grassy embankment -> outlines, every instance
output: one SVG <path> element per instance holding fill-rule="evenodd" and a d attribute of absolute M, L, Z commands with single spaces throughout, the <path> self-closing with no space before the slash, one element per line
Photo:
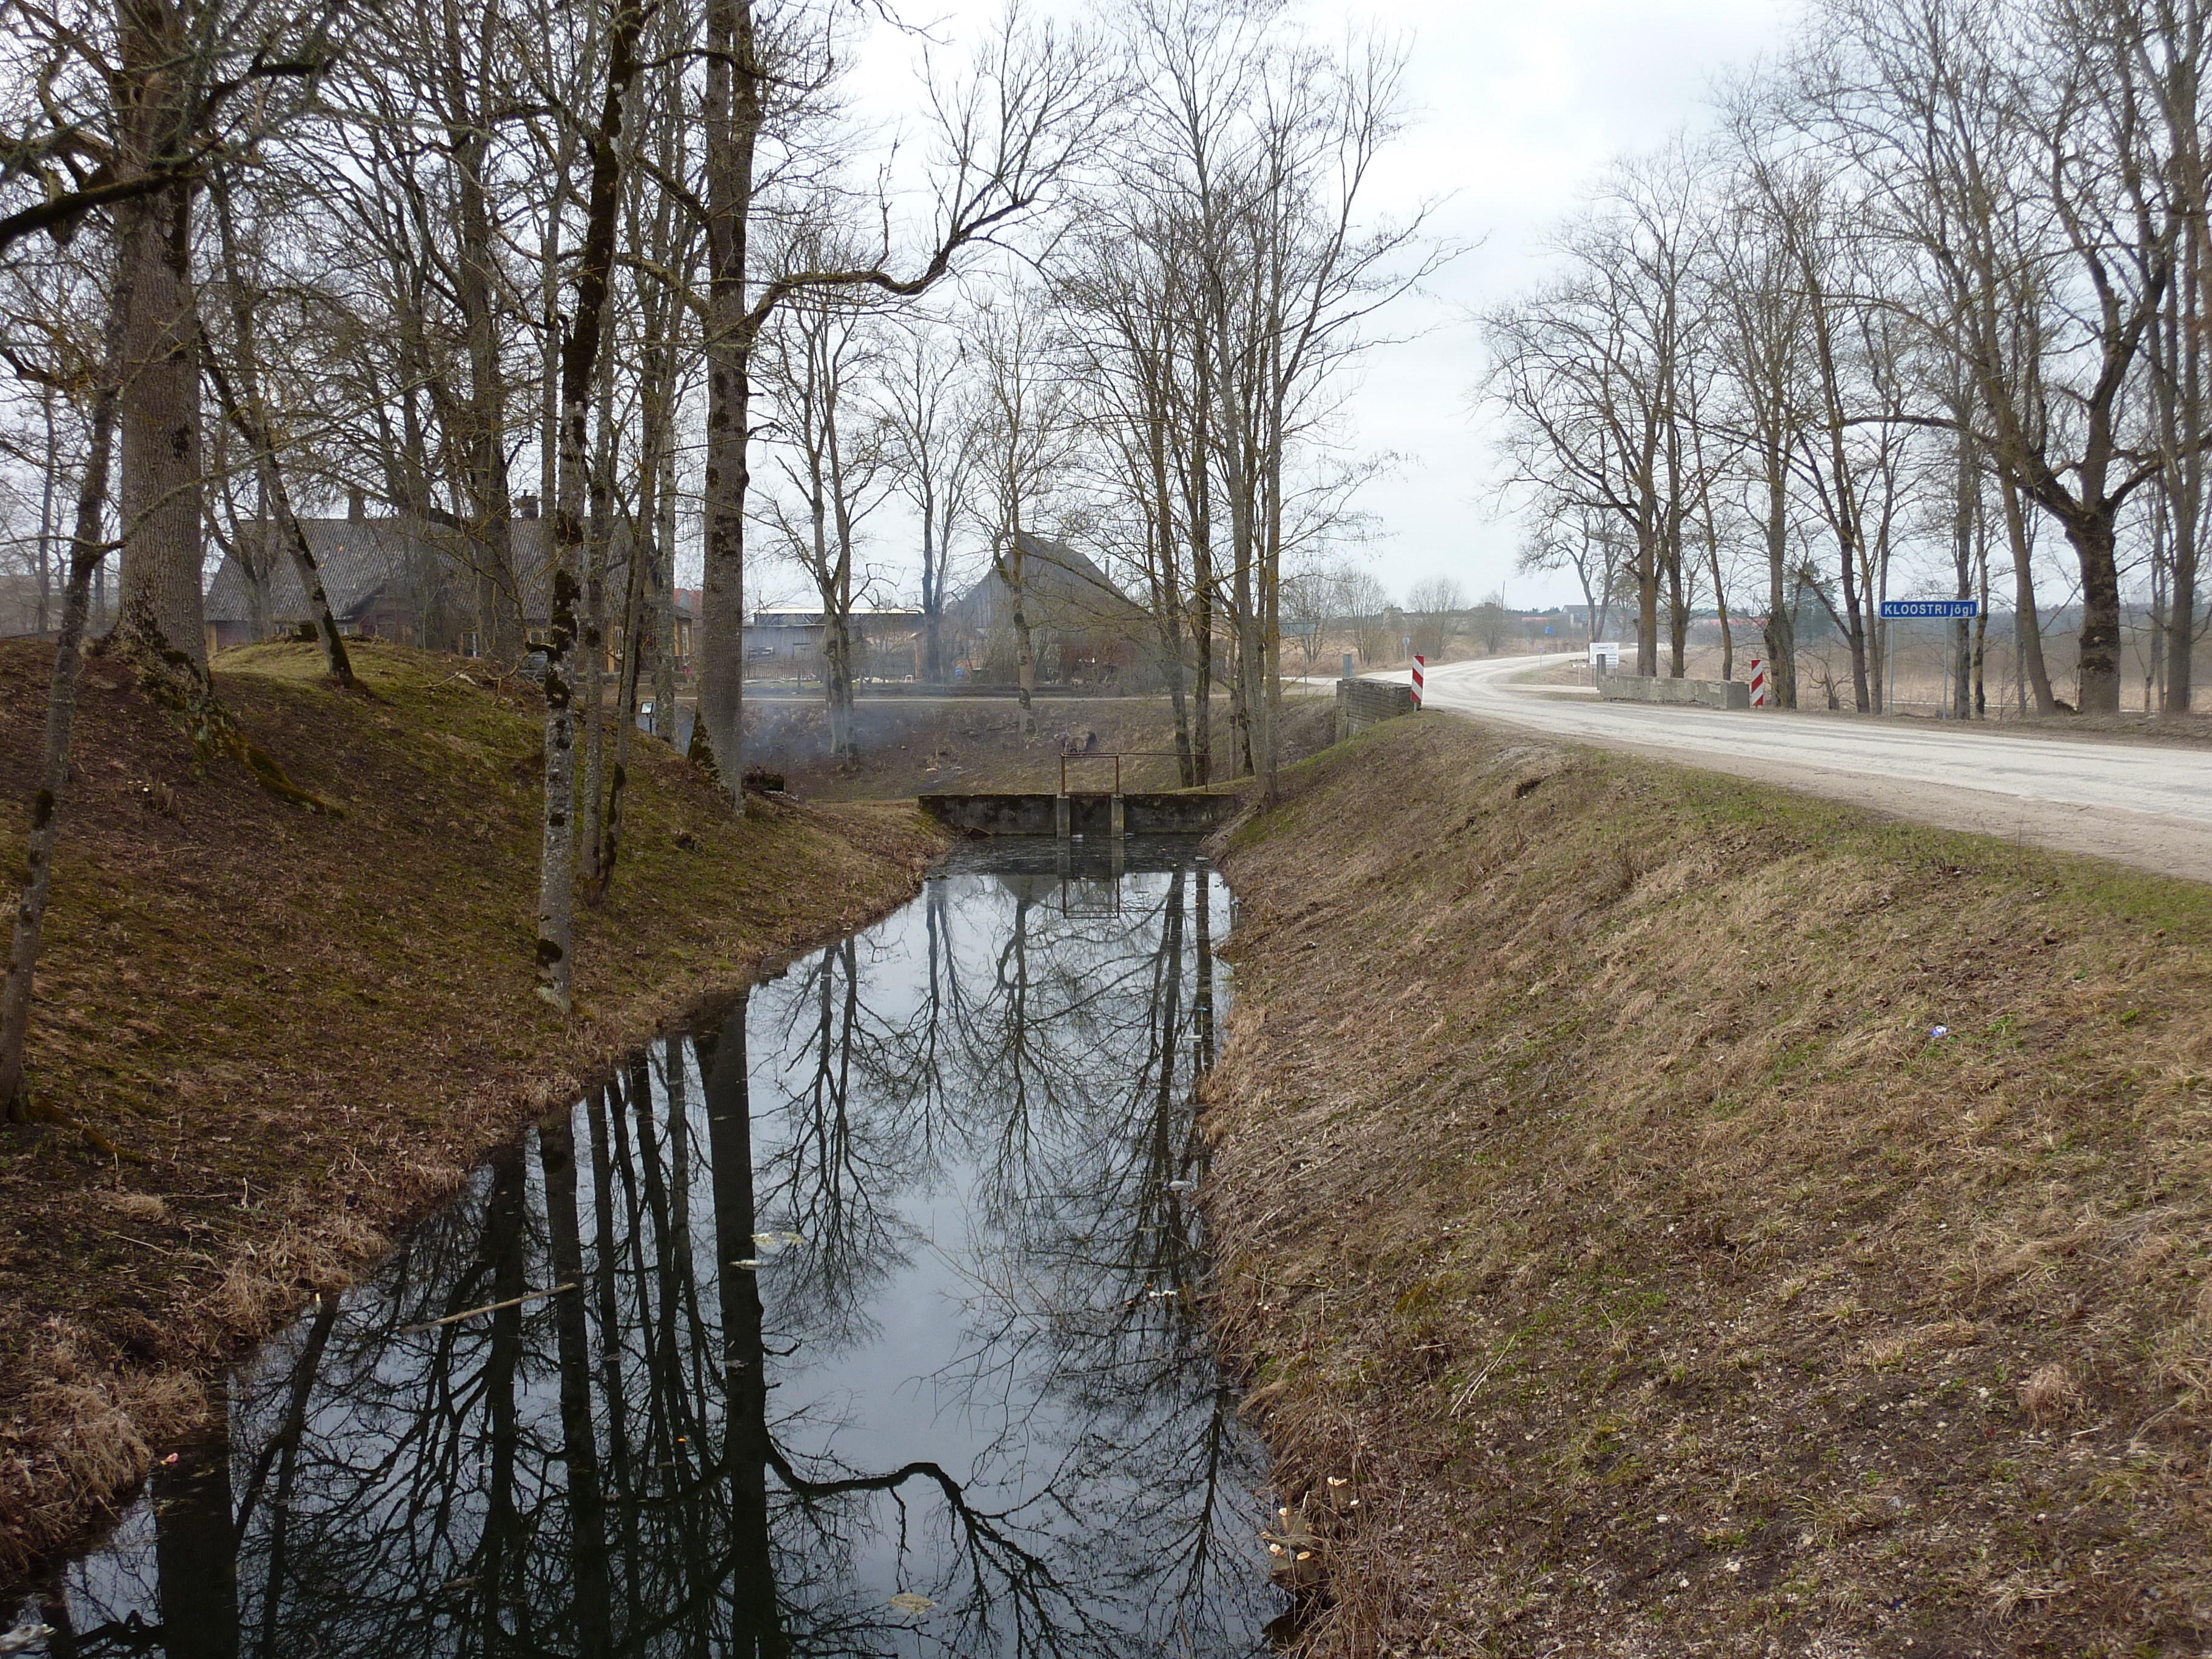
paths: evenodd
<path fill-rule="evenodd" d="M 2197 1654 L 2212 1637 L 2212 1534 L 2206 1480 L 2212 1383 L 2212 890 L 1908 825 L 1704 774 L 1525 742 L 1425 715 L 1387 725 L 1297 770 L 1285 806 L 1242 832 L 1224 866 L 1240 896 L 1238 1006 L 1224 1063 L 1206 1085 L 1222 1328 L 1251 1377 L 1320 1594 L 1309 1641 L 1318 1654 Z"/>
<path fill-rule="evenodd" d="M 741 982 L 761 961 L 848 928 L 906 896 L 942 841 L 909 807 L 763 807 L 742 820 L 664 744 L 635 743 L 623 857 L 604 910 L 579 909 L 575 1017 L 563 1020 L 532 994 L 544 713 L 535 693 L 481 688 L 452 659 L 373 645 L 356 655 L 373 701 L 326 690 L 313 648 L 284 645 L 227 653 L 216 661 L 217 689 L 246 731 L 343 817 L 289 808 L 228 763 L 196 777 L 185 735 L 98 658 L 89 666 L 28 1056 L 42 1097 L 109 1138 L 117 1158 L 65 1130 L 0 1131 L 0 1573 L 20 1569 L 95 1521 L 204 1406 L 203 1381 L 226 1356 L 381 1251 L 394 1227 L 454 1191 L 472 1163 L 533 1115 L 561 1102 L 684 1006 Z M 0 861 L 19 869 L 44 719 L 45 651 L 0 647 Z"/>

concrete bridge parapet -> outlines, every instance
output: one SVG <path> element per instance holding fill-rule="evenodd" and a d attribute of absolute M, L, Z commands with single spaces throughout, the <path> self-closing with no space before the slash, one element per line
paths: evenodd
<path fill-rule="evenodd" d="M 1750 685 L 1746 682 L 1639 676 L 1601 672 L 1596 677 L 1596 687 L 1601 699 L 1662 704 L 1689 705 L 1734 710 L 1750 709 Z"/>
<path fill-rule="evenodd" d="M 1407 684 L 1346 678 L 1336 682 L 1336 740 L 1340 742 L 1386 720 L 1413 713 L 1415 708 L 1411 687 Z"/>

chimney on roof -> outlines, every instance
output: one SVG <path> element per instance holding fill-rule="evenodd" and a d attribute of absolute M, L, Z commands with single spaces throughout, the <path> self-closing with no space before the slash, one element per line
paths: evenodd
<path fill-rule="evenodd" d="M 348 495 L 348 517 L 350 521 L 356 522 L 365 521 L 367 516 L 365 491 L 360 487 L 349 488 Z"/>
<path fill-rule="evenodd" d="M 520 518 L 528 520 L 535 520 L 538 516 L 538 497 L 534 494 L 526 494 L 517 497 L 517 510 Z"/>

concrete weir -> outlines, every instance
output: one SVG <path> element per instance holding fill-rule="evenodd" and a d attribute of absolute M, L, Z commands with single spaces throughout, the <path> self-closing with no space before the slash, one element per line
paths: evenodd
<path fill-rule="evenodd" d="M 996 836 L 1048 836 L 1116 838 L 1132 835 L 1210 832 L 1227 823 L 1239 808 L 1234 795 L 1175 791 L 1118 793 L 929 793 L 918 797 L 922 810 L 953 830 Z"/>

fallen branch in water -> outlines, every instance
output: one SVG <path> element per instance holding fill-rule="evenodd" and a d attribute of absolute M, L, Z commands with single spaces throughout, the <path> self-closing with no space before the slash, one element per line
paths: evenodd
<path fill-rule="evenodd" d="M 526 1293 L 522 1296 L 470 1309 L 428 1322 L 401 1328 L 398 1334 L 416 1334 L 459 1322 L 478 1315 L 507 1309 L 579 1288 L 575 1283 L 568 1283 Z"/>

